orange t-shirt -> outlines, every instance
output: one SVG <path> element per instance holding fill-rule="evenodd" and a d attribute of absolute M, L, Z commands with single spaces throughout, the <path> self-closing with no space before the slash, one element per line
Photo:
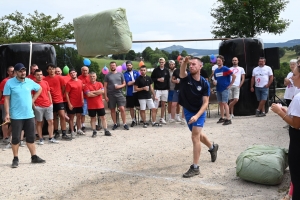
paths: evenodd
<path fill-rule="evenodd" d="M 68 82 L 72 79 L 71 78 L 68 74 L 67 76 L 62 76 L 63 79 L 65 84 L 63 85 L 66 86 L 67 82 Z M 63 102 L 67 102 L 66 95 L 64 92 L 63 97 Z"/>
<path fill-rule="evenodd" d="M 79 78 L 83 83 L 83 88 L 84 88 L 86 84 L 90 83 L 90 79 L 89 75 L 85 76 L 82 75 L 78 76 L 78 80 Z M 88 98 L 87 97 L 85 93 L 84 94 L 84 99 Z"/>
<path fill-rule="evenodd" d="M 71 79 L 66 85 L 66 92 L 70 93 L 69 94 L 70 103 L 71 103 L 73 107 L 81 107 L 83 106 L 82 91 L 82 81 L 78 79 L 77 80 L 77 81 Z"/>
<path fill-rule="evenodd" d="M 42 107 L 48 107 L 52 104 L 51 103 L 48 93 L 50 90 L 50 89 L 49 85 L 47 81 L 42 80 L 39 82 L 35 82 L 40 85 L 42 89 L 42 91 L 38 98 L 34 101 L 35 106 Z M 34 94 L 35 94 L 34 90 L 33 93 Z"/>
<path fill-rule="evenodd" d="M 2 92 L 2 96 L 0 102 L 1 105 L 5 104 L 4 103 L 4 96 L 3 95 L 4 87 L 6 83 L 10 78 L 8 76 L 7 78 L 3 79 L 1 83 L 0 84 L 0 91 Z"/>
<path fill-rule="evenodd" d="M 62 103 L 63 101 L 63 97 L 62 88 L 65 84 L 63 78 L 60 76 L 56 75 L 52 77 L 48 76 L 47 76 L 43 79 L 48 82 L 50 89 L 50 91 L 52 98 L 53 103 Z"/>
<path fill-rule="evenodd" d="M 102 95 L 99 95 L 95 97 L 87 97 L 87 103 L 88 109 L 99 109 L 104 108 L 103 99 L 102 100 Z M 89 83 L 85 85 L 84 89 L 84 93 L 86 94 L 91 91 L 95 91 L 100 89 L 104 89 L 104 88 L 101 82 L 97 82 L 97 81 L 93 84 L 94 83 Z"/>

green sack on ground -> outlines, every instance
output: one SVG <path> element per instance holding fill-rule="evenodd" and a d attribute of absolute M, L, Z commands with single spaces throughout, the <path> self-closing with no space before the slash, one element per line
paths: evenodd
<path fill-rule="evenodd" d="M 271 146 L 261 145 L 254 145 L 249 147 L 243 152 L 239 155 L 236 161 L 237 166 L 236 171 L 237 176 L 245 180 L 257 183 L 269 185 L 275 185 L 280 184 L 283 178 L 284 172 L 288 165 L 288 153 L 287 155 L 288 150 L 283 148 Z"/>
<path fill-rule="evenodd" d="M 130 31 L 126 15 L 126 10 L 122 8 L 115 9 L 109 10 L 94 14 L 89 14 L 73 19 L 74 29 L 74 33 L 79 56 L 80 55 L 87 57 L 93 57 L 99 55 L 119 54 L 126 53 L 131 49 L 132 45 L 132 35 Z"/>

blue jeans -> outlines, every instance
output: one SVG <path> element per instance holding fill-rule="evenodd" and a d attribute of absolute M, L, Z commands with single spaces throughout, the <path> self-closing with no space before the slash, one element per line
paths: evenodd
<path fill-rule="evenodd" d="M 229 91 L 230 90 L 226 89 L 225 90 L 221 92 L 217 91 L 217 101 L 219 102 L 228 103 L 229 95 Z"/>
<path fill-rule="evenodd" d="M 259 87 L 255 87 L 255 92 L 257 99 L 257 101 L 266 100 L 267 100 L 268 96 L 269 88 L 264 88 L 266 87 L 261 88 Z"/>

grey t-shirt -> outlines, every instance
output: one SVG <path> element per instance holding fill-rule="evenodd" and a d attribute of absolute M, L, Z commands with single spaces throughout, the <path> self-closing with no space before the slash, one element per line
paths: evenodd
<path fill-rule="evenodd" d="M 175 86 L 175 82 L 174 84 L 171 80 L 172 80 L 173 73 L 176 69 L 176 67 L 173 71 L 170 69 L 169 68 L 170 80 L 170 90 L 174 90 Z"/>
<path fill-rule="evenodd" d="M 116 88 L 115 90 L 115 84 L 120 85 L 125 81 L 123 74 L 119 72 L 115 73 L 111 73 L 110 71 L 105 77 L 104 82 L 107 82 L 107 95 L 111 95 L 122 94 L 122 88 L 117 90 Z"/>

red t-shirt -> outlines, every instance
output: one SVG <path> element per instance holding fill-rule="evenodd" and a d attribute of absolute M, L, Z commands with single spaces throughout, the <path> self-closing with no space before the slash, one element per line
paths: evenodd
<path fill-rule="evenodd" d="M 67 76 L 62 76 L 63 79 L 65 84 L 63 85 L 66 86 L 67 82 L 71 80 L 71 78 L 68 74 Z M 64 92 L 63 97 L 63 102 L 67 102 L 66 95 Z"/>
<path fill-rule="evenodd" d="M 70 93 L 69 94 L 70 103 L 71 103 L 73 107 L 81 107 L 83 106 L 82 91 L 82 81 L 78 79 L 77 80 L 77 81 L 71 79 L 66 85 L 66 92 Z"/>
<path fill-rule="evenodd" d="M 53 103 L 62 103 L 63 101 L 63 97 L 62 88 L 65 84 L 64 79 L 60 76 L 56 75 L 52 77 L 48 76 L 47 76 L 43 79 L 48 82 L 50 89 L 50 91 L 52 98 Z"/>
<path fill-rule="evenodd" d="M 86 84 L 90 83 L 90 79 L 89 75 L 85 76 L 82 75 L 78 76 L 78 80 L 79 78 L 83 83 L 83 88 L 84 88 Z M 85 93 L 84 94 L 84 99 L 88 98 L 87 97 Z"/>
<path fill-rule="evenodd" d="M 36 79 L 34 75 L 32 74 L 29 75 L 25 78 L 29 78 L 33 80 L 34 81 L 36 81 Z M 42 80 L 46 77 L 42 76 Z"/>
<path fill-rule="evenodd" d="M 39 82 L 35 82 L 41 86 L 42 90 L 41 94 L 39 96 L 34 103 L 36 105 L 34 106 L 43 107 L 48 107 L 52 104 L 51 103 L 48 93 L 50 90 L 50 89 L 49 85 L 47 81 L 42 80 Z M 33 91 L 33 94 L 35 94 L 35 91 Z"/>
<path fill-rule="evenodd" d="M 87 97 L 87 103 L 88 109 L 99 109 L 104 108 L 103 99 L 102 100 L 102 95 L 99 95 L 95 97 Z M 93 84 L 94 83 L 89 83 L 85 85 L 84 89 L 84 93 L 86 94 L 91 91 L 95 91 L 100 89 L 104 89 L 104 88 L 101 82 L 97 82 L 97 81 Z"/>
<path fill-rule="evenodd" d="M 11 79 L 8 77 L 4 79 L 3 79 L 1 83 L 0 84 L 0 91 L 2 92 L 2 96 L 0 102 L 1 105 L 5 104 L 4 103 L 4 96 L 3 95 L 4 87 L 7 81 L 7 80 Z"/>

